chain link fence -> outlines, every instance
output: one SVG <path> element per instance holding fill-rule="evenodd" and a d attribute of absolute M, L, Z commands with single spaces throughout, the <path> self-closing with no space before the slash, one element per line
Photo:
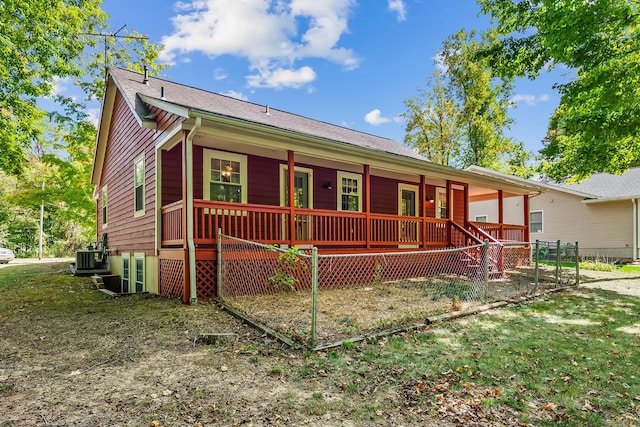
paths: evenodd
<path fill-rule="evenodd" d="M 446 313 L 470 310 L 490 302 L 513 300 L 549 288 L 561 286 L 540 262 L 537 270 L 534 256 L 536 245 L 529 243 L 488 244 L 449 249 L 357 254 L 318 254 L 316 249 L 300 250 L 294 248 L 284 249 L 221 235 L 218 240 L 218 296 L 227 308 L 287 342 L 312 348 L 365 338 L 428 323 L 430 318 Z"/>

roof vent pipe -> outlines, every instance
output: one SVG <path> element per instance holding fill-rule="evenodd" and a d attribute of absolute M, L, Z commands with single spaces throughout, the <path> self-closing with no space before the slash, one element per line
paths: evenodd
<path fill-rule="evenodd" d="M 165 100 L 165 88 L 163 85 L 161 88 L 161 99 L 164 100 Z"/>
<path fill-rule="evenodd" d="M 143 84 L 148 85 L 149 85 L 148 72 L 148 66 L 146 65 L 145 64 L 143 68 L 144 72 Z"/>
<path fill-rule="evenodd" d="M 266 105 L 265 108 L 265 113 L 269 115 L 270 114 L 270 110 L 269 105 Z"/>

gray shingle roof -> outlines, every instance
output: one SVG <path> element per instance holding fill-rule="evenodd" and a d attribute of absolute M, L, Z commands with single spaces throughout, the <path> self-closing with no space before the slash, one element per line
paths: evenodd
<path fill-rule="evenodd" d="M 247 102 L 223 95 L 149 76 L 149 85 L 143 84 L 143 74 L 113 67 L 109 71 L 124 94 L 140 116 L 144 114 L 144 107 L 136 94 L 141 94 L 153 98 L 161 99 L 161 88 L 164 87 L 164 101 L 191 109 L 237 119 L 297 133 L 370 149 L 428 161 L 423 157 L 405 146 L 393 140 L 357 131 L 272 108 L 266 114 L 266 106 Z"/>
<path fill-rule="evenodd" d="M 640 167 L 636 168 L 632 168 L 622 175 L 614 175 L 606 173 L 598 173 L 579 183 L 574 183 L 570 184 L 564 183 L 555 183 L 554 185 L 559 187 L 581 192 L 595 195 L 599 198 L 606 199 L 614 199 L 635 198 L 640 197 Z"/>

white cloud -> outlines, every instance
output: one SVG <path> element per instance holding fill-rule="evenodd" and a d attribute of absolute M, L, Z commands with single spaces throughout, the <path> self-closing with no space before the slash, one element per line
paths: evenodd
<path fill-rule="evenodd" d="M 387 123 L 391 121 L 391 119 L 382 116 L 381 111 L 378 109 L 374 109 L 366 114 L 365 117 L 365 121 L 370 124 L 376 126 L 380 125 L 381 124 Z"/>
<path fill-rule="evenodd" d="M 388 0 L 388 6 L 389 10 L 396 13 L 398 22 L 402 22 L 402 21 L 406 20 L 406 7 L 405 3 L 401 0 Z"/>
<path fill-rule="evenodd" d="M 221 68 L 215 68 L 213 76 L 215 81 L 216 80 L 217 81 L 226 79 L 228 76 L 228 74 Z"/>
<path fill-rule="evenodd" d="M 88 108 L 87 111 L 87 120 L 96 126 L 98 126 L 99 121 L 100 109 L 101 108 Z"/>
<path fill-rule="evenodd" d="M 161 61 L 173 63 L 179 55 L 197 52 L 214 57 L 225 55 L 232 55 L 246 58 L 249 62 L 249 68 L 260 70 L 258 74 L 248 76 L 247 80 L 253 85 L 259 87 L 300 87 L 311 76 L 315 77 L 315 72 L 308 67 L 295 67 L 295 62 L 310 58 L 322 58 L 336 63 L 349 70 L 358 67 L 359 61 L 352 50 L 338 45 L 341 36 L 348 31 L 348 18 L 356 4 L 355 0 L 194 0 L 190 3 L 183 1 L 176 3 L 176 16 L 172 17 L 173 33 L 162 38 L 165 49 L 161 54 Z M 287 77 L 293 79 L 289 83 Z"/>
<path fill-rule="evenodd" d="M 538 96 L 534 95 L 526 94 L 517 94 L 511 99 L 511 103 L 516 104 L 523 102 L 530 106 L 534 106 L 540 103 L 549 101 L 549 94 L 543 94 Z"/>
<path fill-rule="evenodd" d="M 257 74 L 247 76 L 247 82 L 249 87 L 268 87 L 278 89 L 288 87 L 297 88 L 315 80 L 316 74 L 314 70 L 311 67 L 305 66 L 299 69 L 286 69 L 280 68 L 272 70 L 270 69 L 259 69 Z"/>
<path fill-rule="evenodd" d="M 248 101 L 248 97 L 242 93 L 234 90 L 230 90 L 225 93 L 224 94 L 224 95 L 237 99 L 245 101 Z"/>
<path fill-rule="evenodd" d="M 68 90 L 71 83 L 71 79 L 67 78 L 53 77 L 51 84 L 51 92 L 48 98 L 53 98 L 60 95 L 64 95 Z"/>

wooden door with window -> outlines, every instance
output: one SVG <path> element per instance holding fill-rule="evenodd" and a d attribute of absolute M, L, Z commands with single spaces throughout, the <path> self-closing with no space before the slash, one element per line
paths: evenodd
<path fill-rule="evenodd" d="M 419 214 L 418 204 L 419 188 L 417 185 L 405 184 L 398 184 L 398 215 L 404 217 L 417 217 Z M 419 243 L 419 226 L 418 221 L 401 219 L 399 225 L 399 247 L 403 247 L 408 248 L 417 247 L 416 243 Z"/>
<path fill-rule="evenodd" d="M 313 195 L 312 193 L 313 173 L 311 169 L 295 167 L 294 172 L 294 207 L 297 208 L 309 209 L 313 208 Z M 312 239 L 312 219 L 310 215 L 304 214 L 296 214 L 294 218 L 295 226 L 295 234 L 294 239 L 298 241 L 308 241 Z M 281 206 L 289 207 L 288 191 L 289 193 L 288 176 L 288 169 L 283 166 L 281 174 Z M 287 229 L 285 225 L 284 230 Z"/>

